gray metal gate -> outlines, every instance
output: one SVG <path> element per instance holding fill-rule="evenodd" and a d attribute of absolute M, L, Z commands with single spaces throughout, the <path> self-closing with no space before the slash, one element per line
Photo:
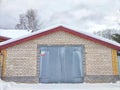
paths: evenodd
<path fill-rule="evenodd" d="M 82 55 L 83 50 L 82 46 L 42 46 L 44 47 L 40 47 L 41 54 L 40 63 L 40 82 L 43 83 L 76 83 L 83 82 L 83 54 Z"/>

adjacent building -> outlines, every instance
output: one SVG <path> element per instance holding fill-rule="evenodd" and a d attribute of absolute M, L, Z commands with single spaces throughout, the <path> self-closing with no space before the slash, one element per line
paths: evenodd
<path fill-rule="evenodd" d="M 7 40 L 11 38 L 9 38 L 4 36 L 0 36 L 0 42 L 6 41 Z"/>

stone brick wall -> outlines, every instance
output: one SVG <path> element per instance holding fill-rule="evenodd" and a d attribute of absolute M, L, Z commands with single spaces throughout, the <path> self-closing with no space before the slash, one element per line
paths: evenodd
<path fill-rule="evenodd" d="M 40 38 L 23 43 L 9 48 L 7 50 L 6 70 L 5 77 L 28 77 L 38 77 L 39 66 L 38 61 L 38 57 L 37 52 L 38 54 L 38 47 L 36 46 L 45 45 L 84 45 L 85 50 L 84 53 L 85 58 L 84 62 L 85 82 L 89 81 L 87 76 L 91 75 L 95 76 L 96 75 L 113 75 L 112 65 L 111 48 L 109 48 L 105 46 L 103 46 L 94 42 L 90 41 L 87 40 L 62 31 L 61 31 L 51 34 L 47 35 Z M 37 83 L 38 81 L 40 81 L 35 79 Z M 31 81 L 32 83 L 32 80 Z"/>

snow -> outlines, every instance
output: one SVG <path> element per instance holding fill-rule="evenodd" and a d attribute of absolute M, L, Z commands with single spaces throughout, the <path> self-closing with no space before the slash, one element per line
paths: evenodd
<path fill-rule="evenodd" d="M 26 35 L 20 36 L 21 37 L 11 39 L 0 43 L 0 46 L 11 43 L 12 42 L 22 39 L 28 37 L 41 33 L 52 29 L 57 27 L 62 26 L 75 31 L 79 33 L 82 33 L 83 34 L 97 39 L 103 41 L 114 45 L 120 47 L 120 44 L 114 41 L 101 37 L 95 35 L 90 33 L 85 32 L 81 30 L 77 30 L 70 26 L 58 24 L 44 29 L 42 29 L 37 31 Z"/>
<path fill-rule="evenodd" d="M 15 38 L 19 37 L 23 35 L 30 34 L 28 33 L 31 33 L 26 30 L 21 30 L 9 29 L 5 30 L 7 29 L 0 29 L 0 36 L 3 36 L 11 38 Z"/>
<path fill-rule="evenodd" d="M 120 90 L 120 83 L 100 83 L 94 84 L 96 83 L 92 84 L 88 83 L 74 84 L 70 83 L 72 84 L 32 84 L 18 83 L 20 84 L 13 82 L 7 82 L 0 80 L 0 90 Z"/>
<path fill-rule="evenodd" d="M 56 26 L 52 26 L 48 28 L 40 30 L 37 31 L 26 35 L 23 35 L 19 37 L 8 40 L 0 43 L 0 46 L 13 42 L 21 39 L 35 35 L 43 32 L 47 31 L 56 27 L 58 27 L 58 25 Z"/>

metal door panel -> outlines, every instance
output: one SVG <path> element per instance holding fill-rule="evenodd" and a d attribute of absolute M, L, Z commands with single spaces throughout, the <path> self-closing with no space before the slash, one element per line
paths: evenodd
<path fill-rule="evenodd" d="M 50 80 L 49 82 L 60 82 L 60 75 L 61 71 L 60 73 L 61 65 L 60 64 L 59 51 L 58 53 L 59 49 L 58 47 L 49 47 L 50 54 L 49 59 L 49 65 L 50 63 L 49 67 L 49 71 L 47 72 L 49 72 L 49 76 Z"/>
<path fill-rule="evenodd" d="M 56 83 L 60 82 L 63 83 L 68 83 L 83 82 L 83 78 L 82 61 L 83 57 L 82 59 L 82 47 L 74 46 L 48 46 L 44 47 L 40 47 L 41 51 L 45 52 L 45 55 L 41 56 L 40 65 L 40 82 L 46 82 L 44 83 L 49 82 Z"/>
<path fill-rule="evenodd" d="M 82 82 L 83 80 L 83 66 L 82 68 L 83 65 L 82 60 L 83 62 L 82 58 L 83 60 L 82 53 L 82 48 L 80 47 L 74 47 L 73 54 L 73 67 L 72 65 L 73 69 L 72 67 L 73 75 L 73 82 Z"/>
<path fill-rule="evenodd" d="M 41 57 L 40 62 L 40 81 L 43 82 L 47 82 L 49 78 L 49 75 L 47 71 L 49 70 L 49 52 L 47 47 L 42 47 L 40 51 L 41 51 L 41 52 L 40 56 L 41 55 L 40 59 Z M 43 55 L 43 51 L 44 53 L 46 55 Z"/>
<path fill-rule="evenodd" d="M 63 67 L 62 78 L 63 76 L 62 81 L 65 82 L 69 83 L 76 82 L 82 82 L 83 71 L 82 73 L 83 69 L 82 71 L 82 51 L 81 47 L 69 46 L 64 47 L 65 49 L 65 56 L 64 54 L 65 58 L 61 60 L 63 60 Z"/>
<path fill-rule="evenodd" d="M 60 80 L 60 72 L 59 72 L 61 68 L 60 66 L 60 62 L 59 58 L 55 58 L 58 57 L 59 57 L 58 48 L 53 47 L 55 48 L 51 47 L 42 47 L 41 50 L 42 53 L 42 50 L 45 50 L 45 55 L 40 57 L 42 58 L 41 59 L 40 64 L 41 62 L 40 67 L 40 82 L 59 82 Z"/>

